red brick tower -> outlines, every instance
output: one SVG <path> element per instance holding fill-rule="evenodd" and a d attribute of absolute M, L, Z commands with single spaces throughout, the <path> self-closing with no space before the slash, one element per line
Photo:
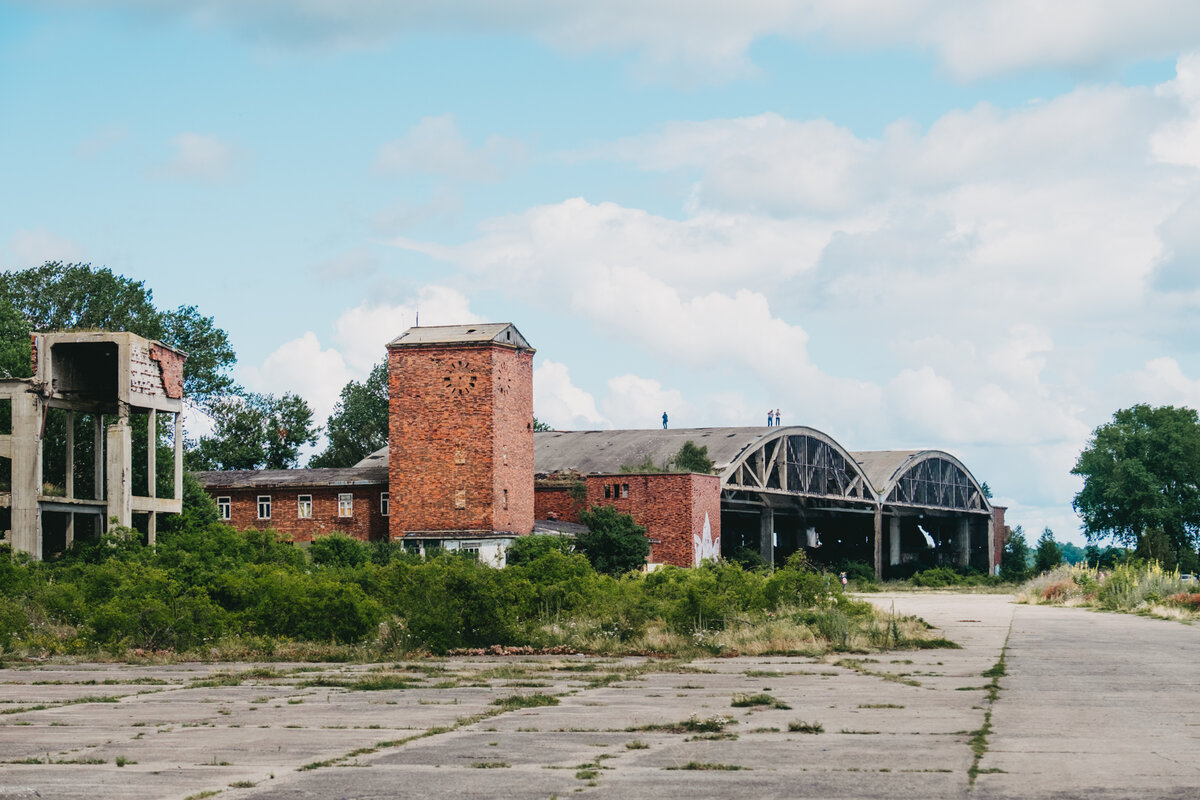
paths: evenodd
<path fill-rule="evenodd" d="M 534 350 L 511 323 L 411 328 L 389 344 L 389 436 L 390 538 L 439 532 L 469 536 L 531 533 L 534 521 L 532 366 Z"/>

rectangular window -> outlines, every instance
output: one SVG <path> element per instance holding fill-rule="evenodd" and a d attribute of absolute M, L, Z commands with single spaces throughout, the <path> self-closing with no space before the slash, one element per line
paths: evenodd
<path fill-rule="evenodd" d="M 382 516 L 389 516 L 389 492 L 382 492 L 380 496 L 380 512 Z"/>
<path fill-rule="evenodd" d="M 353 493 L 340 493 L 338 496 L 338 517 L 353 517 Z"/>
<path fill-rule="evenodd" d="M 508 490 L 504 488 L 503 493 L 503 499 L 502 497 L 503 505 L 503 509 L 508 509 Z"/>
<path fill-rule="evenodd" d="M 615 499 L 619 496 L 619 484 L 612 484 L 612 494 Z"/>
<path fill-rule="evenodd" d="M 605 484 L 604 487 L 604 495 L 605 499 L 610 499 L 612 495 L 611 489 L 611 485 Z"/>
<path fill-rule="evenodd" d="M 298 495 L 298 518 L 305 519 L 312 518 L 313 514 L 312 495 Z"/>
<path fill-rule="evenodd" d="M 257 501 L 257 518 L 265 520 L 271 518 L 271 496 L 258 496 Z"/>
<path fill-rule="evenodd" d="M 466 509 L 466 490 L 459 490 L 455 492 L 454 499 L 454 505 L 455 509 Z"/>
<path fill-rule="evenodd" d="M 621 498 L 626 499 L 629 497 L 629 484 L 621 484 Z"/>
<path fill-rule="evenodd" d="M 227 521 L 231 519 L 231 497 L 218 497 L 216 500 L 219 511 L 220 519 Z"/>

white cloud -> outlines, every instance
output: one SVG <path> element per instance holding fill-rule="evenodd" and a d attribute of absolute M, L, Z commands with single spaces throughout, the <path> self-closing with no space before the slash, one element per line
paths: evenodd
<path fill-rule="evenodd" d="M 273 394 L 294 393 L 305 399 L 314 410 L 314 422 L 322 425 L 336 404 L 342 386 L 357 375 L 347 365 L 342 355 L 336 350 L 322 347 L 316 335 L 309 330 L 303 336 L 285 343 L 269 355 L 259 367 L 248 366 L 242 369 L 243 379 L 247 386 L 254 391 Z"/>
<path fill-rule="evenodd" d="M 1050 68 L 1073 70 L 1117 67 L 1132 60 L 1166 57 L 1193 46 L 1200 37 L 1200 7 L 1188 0 L 1061 0 L 1050 4 L 1036 0 L 982 0 L 966 3 L 909 0 L 696 0 L 683 12 L 674 0 L 612 0 L 602 3 L 564 3 L 557 0 L 531 0 L 518 4 L 497 0 L 412 0 L 402 3 L 381 3 L 376 0 L 312 0 L 302 3 L 271 0 L 249 3 L 238 0 L 176 0 L 170 1 L 120 0 L 120 4 L 157 15 L 175 13 L 207 26 L 229 27 L 253 40 L 288 46 L 377 47 L 412 32 L 514 33 L 533 36 L 564 52 L 632 52 L 637 56 L 639 74 L 690 83 L 720 81 L 754 72 L 748 51 L 764 37 L 817 44 L 832 42 L 851 47 L 899 47 L 932 52 L 951 74 L 965 80 L 1029 69 Z M 82 0 L 57 0 L 74 6 Z"/>
<path fill-rule="evenodd" d="M 40 266 L 47 261 L 78 262 L 85 260 L 86 252 L 82 247 L 66 237 L 59 236 L 47 230 L 41 228 L 32 230 L 18 230 L 11 238 L 9 244 L 14 260 L 11 266 L 17 269 L 22 269 Z"/>
<path fill-rule="evenodd" d="M 607 383 L 608 393 L 602 403 L 603 412 L 612 420 L 615 427 L 622 429 L 661 428 L 662 413 L 668 413 L 668 424 L 673 427 L 695 427 L 698 420 L 695 407 L 684 399 L 681 391 L 663 387 L 659 381 L 630 374 L 624 374 L 610 379 Z"/>
<path fill-rule="evenodd" d="M 1122 382 L 1128 384 L 1136 395 L 1137 401 L 1157 405 L 1181 405 L 1200 410 L 1200 378 L 1194 379 L 1187 377 L 1176 359 L 1167 356 L 1163 356 L 1149 360 L 1143 368 L 1123 377 Z"/>
<path fill-rule="evenodd" d="M 194 179 L 214 181 L 231 178 L 240 155 L 234 146 L 212 135 L 185 132 L 177 135 L 170 140 L 173 151 L 171 158 L 158 169 L 157 173 L 165 177 L 180 179 Z"/>
<path fill-rule="evenodd" d="M 572 384 L 567 365 L 559 362 L 545 360 L 533 372 L 535 413 L 539 420 L 558 430 L 595 429 L 612 428 L 611 422 L 597 411 L 594 396 Z"/>
<path fill-rule="evenodd" d="M 386 356 L 386 345 L 406 330 L 419 322 L 422 326 L 472 323 L 484 321 L 469 308 L 469 300 L 457 290 L 441 286 L 427 286 L 419 289 L 414 297 L 400 304 L 375 303 L 367 301 L 342 313 L 335 323 L 334 340 L 349 366 L 358 374 L 365 376 L 371 368 Z"/>
<path fill-rule="evenodd" d="M 519 142 L 499 136 L 489 136 L 481 147 L 473 149 L 459 130 L 453 116 L 448 114 L 423 119 L 403 136 L 381 146 L 376 162 L 376 168 L 384 172 L 419 173 L 435 175 L 467 181 L 487 181 L 499 179 L 505 171 L 525 160 L 525 151 Z"/>

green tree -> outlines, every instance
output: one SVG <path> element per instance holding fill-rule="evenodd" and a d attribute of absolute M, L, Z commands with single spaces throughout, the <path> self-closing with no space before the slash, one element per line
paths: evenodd
<path fill-rule="evenodd" d="M 1047 526 L 1039 538 L 1035 553 L 1034 566 L 1035 572 L 1040 573 L 1049 571 L 1062 564 L 1062 550 L 1054 538 L 1053 531 Z"/>
<path fill-rule="evenodd" d="M 30 335 L 32 327 L 15 306 L 6 299 L 0 297 L 0 377 L 8 378 L 19 377 L 28 377 L 31 373 L 31 356 Z"/>
<path fill-rule="evenodd" d="M 533 427 L 534 432 L 544 432 L 551 431 L 554 429 L 549 424 L 542 421 L 535 417 L 534 416 Z"/>
<path fill-rule="evenodd" d="M 1028 578 L 1030 573 L 1029 563 L 1030 549 L 1025 537 L 1022 527 L 1018 525 L 1012 529 L 1006 541 L 1003 549 L 1000 573 L 1000 577 L 1005 581 L 1022 582 Z"/>
<path fill-rule="evenodd" d="M 506 566 L 516 566 L 528 564 L 550 553 L 555 552 L 570 554 L 574 549 L 574 545 L 570 539 L 564 536 L 539 534 L 518 537 L 507 547 L 505 555 Z"/>
<path fill-rule="evenodd" d="M 291 393 L 280 396 L 250 393 L 242 397 L 231 397 L 213 402 L 208 409 L 215 422 L 212 435 L 200 438 L 194 447 L 185 454 L 188 468 L 192 470 L 224 470 L 287 469 L 296 468 L 300 446 L 315 443 L 318 431 L 312 426 L 312 410 L 302 398 Z"/>
<path fill-rule="evenodd" d="M 650 545 L 645 535 L 646 528 L 636 523 L 631 515 L 619 513 L 612 505 L 596 507 L 580 512 L 580 520 L 589 530 L 576 536 L 575 548 L 589 560 L 596 571 L 612 575 L 618 575 L 643 567 L 650 552 Z"/>
<path fill-rule="evenodd" d="M 675 471 L 709 474 L 713 471 L 713 462 L 708 456 L 707 446 L 697 446 L 693 441 L 687 440 L 672 460 L 672 466 Z"/>
<path fill-rule="evenodd" d="M 1180 564 L 1195 562 L 1200 522 L 1200 420 L 1194 409 L 1170 406 L 1154 407 L 1142 404 L 1115 412 L 1113 421 L 1097 428 L 1071 472 L 1084 478 L 1084 486 L 1074 499 L 1074 507 L 1081 516 L 1089 543 L 1110 539 L 1127 547 L 1137 547 L 1152 531 L 1162 531 Z"/>
<path fill-rule="evenodd" d="M 15 324 L 0 310 L 0 366 L 7 368 L 14 377 L 29 376 L 28 330 L 102 329 L 127 331 L 180 348 L 189 355 L 185 370 L 185 393 L 195 402 L 205 404 L 234 390 L 234 384 L 227 373 L 236 359 L 226 333 L 215 325 L 212 318 L 203 316 L 194 306 L 182 306 L 172 311 L 161 311 L 154 305 L 152 292 L 144 283 L 117 275 L 105 268 L 95 268 L 88 264 L 66 264 L 55 261 L 33 268 L 0 274 L 0 300 L 14 307 L 28 327 Z"/>
<path fill-rule="evenodd" d="M 342 388 L 340 398 L 326 424 L 328 446 L 309 461 L 308 467 L 347 467 L 352 466 L 387 444 L 389 423 L 388 406 L 388 368 L 385 360 L 374 367 L 364 382 L 350 381 Z"/>

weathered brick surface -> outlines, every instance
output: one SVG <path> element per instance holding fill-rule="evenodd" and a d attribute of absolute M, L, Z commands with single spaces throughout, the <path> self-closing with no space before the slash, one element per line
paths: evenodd
<path fill-rule="evenodd" d="M 390 522 L 391 537 L 398 538 L 411 531 L 507 531 L 525 535 L 532 530 L 534 520 L 532 402 L 532 353 L 494 344 L 442 345 L 400 347 L 389 350 L 389 478 L 394 506 Z"/>
<path fill-rule="evenodd" d="M 720 481 L 718 476 L 689 473 L 646 473 L 587 476 L 587 506 L 612 505 L 620 512 L 630 514 L 635 521 L 647 528 L 647 536 L 651 541 L 650 562 L 692 567 L 697 561 L 696 542 L 702 538 L 706 514 L 708 519 L 711 538 L 719 554 L 720 520 Z M 622 486 L 628 486 L 628 497 L 621 497 Z M 605 486 L 609 489 L 609 497 L 605 497 Z"/>
<path fill-rule="evenodd" d="M 207 490 L 213 498 L 231 497 L 231 518 L 227 523 L 240 530 L 252 528 L 263 529 L 270 528 L 289 535 L 294 542 L 312 541 L 314 537 L 334 532 L 340 532 L 367 542 L 387 538 L 387 518 L 381 515 L 380 495 L 388 489 L 383 485 L 376 486 L 292 488 L 250 488 L 226 489 L 216 488 Z M 346 492 L 353 493 L 353 515 L 349 517 L 338 517 L 338 494 Z M 270 496 L 272 500 L 271 518 L 264 520 L 257 518 L 257 500 L 258 496 Z M 311 495 L 313 500 L 313 517 L 299 518 L 298 499 L 300 495 Z"/>
<path fill-rule="evenodd" d="M 183 395 L 183 373 L 186 356 L 174 350 L 157 344 L 152 344 L 149 351 L 149 358 L 159 364 L 164 392 L 169 398 L 180 399 Z"/>
<path fill-rule="evenodd" d="M 1002 559 L 1003 549 L 1010 532 L 1005 523 L 1005 517 L 1006 507 L 997 506 L 993 506 L 994 563 L 990 565 L 992 572 Z"/>
<path fill-rule="evenodd" d="M 581 508 L 585 507 L 582 502 L 571 498 L 567 486 L 557 484 L 551 485 L 535 483 L 535 518 L 539 520 L 554 520 L 578 523 L 578 513 Z"/>

